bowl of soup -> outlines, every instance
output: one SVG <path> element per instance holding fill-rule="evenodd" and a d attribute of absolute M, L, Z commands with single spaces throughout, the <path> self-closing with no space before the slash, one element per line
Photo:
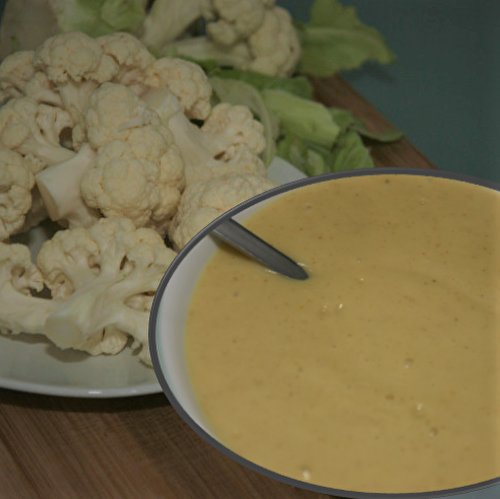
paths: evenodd
<path fill-rule="evenodd" d="M 207 441 L 240 463 L 276 479 L 314 491 L 358 498 L 372 493 L 437 497 L 493 485 L 500 476 L 500 241 L 500 192 L 497 184 L 449 172 L 389 168 L 327 174 L 290 183 L 256 197 L 232 209 L 200 232 L 178 255 L 161 282 L 154 300 L 149 332 L 154 370 L 167 397 L 186 422 Z M 311 276 L 305 282 L 287 279 L 217 240 L 210 232 L 230 216 L 303 266 Z"/>

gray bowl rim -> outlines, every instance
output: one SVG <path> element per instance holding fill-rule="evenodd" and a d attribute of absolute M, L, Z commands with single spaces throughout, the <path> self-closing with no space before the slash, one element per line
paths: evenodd
<path fill-rule="evenodd" d="M 401 175 L 409 175 L 440 178 L 465 182 L 500 192 L 500 184 L 489 180 L 483 179 L 460 173 L 429 169 L 397 167 L 376 167 L 378 168 L 360 169 L 339 172 L 327 173 L 290 182 L 267 191 L 237 205 L 214 220 L 189 241 L 187 245 L 179 252 L 167 270 L 158 287 L 154 297 L 150 314 L 148 334 L 151 357 L 155 374 L 164 393 L 173 407 L 182 418 L 195 432 L 216 449 L 240 464 L 265 476 L 289 485 L 318 493 L 356 499 L 427 499 L 444 497 L 468 493 L 487 488 L 500 484 L 500 477 L 470 485 L 450 489 L 426 492 L 406 493 L 377 493 L 361 492 L 331 488 L 297 480 L 267 469 L 250 461 L 231 450 L 210 435 L 194 421 L 174 395 L 162 371 L 156 343 L 158 314 L 163 294 L 176 269 L 196 245 L 207 236 L 223 221 L 261 202 L 278 195 L 303 187 L 322 182 L 352 177 L 390 174 Z"/>

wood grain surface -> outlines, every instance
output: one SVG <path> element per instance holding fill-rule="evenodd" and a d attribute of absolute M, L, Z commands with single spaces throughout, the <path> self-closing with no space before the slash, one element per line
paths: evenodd
<path fill-rule="evenodd" d="M 117 399 L 77 399 L 36 395 L 0 389 L 0 499 L 255 499 L 318 499 L 329 497 L 284 484 L 245 468 L 213 448 L 194 432 L 177 414 L 163 394 Z M 338 78 L 313 80 L 317 98 L 327 105 L 349 109 L 365 121 L 372 131 L 383 131 L 392 127 L 388 121 L 342 79 Z M 370 144 L 371 152 L 377 166 L 435 168 L 408 140 L 404 139 L 396 144 L 382 145 Z"/>

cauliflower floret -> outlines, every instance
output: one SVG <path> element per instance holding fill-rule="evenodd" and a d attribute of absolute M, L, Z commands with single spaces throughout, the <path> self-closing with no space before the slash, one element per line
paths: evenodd
<path fill-rule="evenodd" d="M 293 20 L 289 12 L 280 7 L 273 7 L 270 1 L 266 6 L 259 0 L 252 0 L 258 5 L 252 15 L 259 14 L 253 19 L 262 21 L 255 30 L 239 30 L 236 26 L 242 26 L 237 22 L 232 24 L 221 20 L 207 25 L 207 35 L 181 39 L 169 44 L 162 53 L 172 53 L 197 60 L 214 60 L 221 66 L 230 66 L 240 69 L 258 72 L 272 76 L 287 77 L 292 75 L 299 62 L 301 54 L 301 47 L 298 34 L 293 24 Z M 246 25 L 256 27 L 257 23 Z M 224 3 L 230 0 L 220 0 Z"/>
<path fill-rule="evenodd" d="M 24 85 L 24 95 L 33 99 L 37 102 L 61 108 L 63 108 L 63 102 L 59 93 L 56 88 L 48 78 L 46 74 L 38 70 L 29 81 Z"/>
<path fill-rule="evenodd" d="M 189 27 L 192 23 L 201 18 L 207 21 L 207 32 L 211 40 L 223 47 L 229 47 L 246 38 L 253 33 L 262 25 L 266 11 L 274 6 L 275 0 L 191 0 L 187 2 L 183 0 L 155 0 L 143 24 L 142 42 L 154 51 L 161 51 L 166 44 L 180 37 Z"/>
<path fill-rule="evenodd" d="M 292 22 L 292 18 L 289 12 L 285 9 L 276 6 L 274 9 L 266 11 L 263 22 L 259 29 L 250 35 L 247 41 L 249 49 L 252 55 L 252 60 L 246 65 L 245 69 L 273 76 L 291 76 L 299 61 L 301 53 L 300 41 Z"/>
<path fill-rule="evenodd" d="M 35 297 L 31 294 L 43 290 L 44 284 L 40 271 L 32 261 L 29 247 L 19 244 L 8 244 L 0 243 L 0 302 L 2 306 L 2 312 L 0 316 L 0 332 L 17 334 L 23 332 L 31 334 L 45 334 L 45 321 L 58 305 L 58 301 Z"/>
<path fill-rule="evenodd" d="M 223 143 L 230 145 L 223 150 L 216 152 L 217 156 L 228 154 L 232 147 L 242 145 L 246 145 L 253 153 L 257 155 L 261 154 L 266 145 L 265 141 L 263 124 L 255 120 L 250 109 L 245 106 L 239 105 L 233 105 L 226 103 L 220 103 L 213 108 L 210 115 L 201 128 L 201 131 L 208 134 L 206 137 L 210 137 L 210 143 L 216 136 L 219 141 L 224 138 Z"/>
<path fill-rule="evenodd" d="M 159 116 L 152 110 L 130 89 L 122 85 L 108 82 L 94 92 L 78 126 L 73 129 L 74 142 L 82 142 L 78 154 L 66 162 L 51 166 L 36 176 L 36 181 L 51 219 L 71 228 L 78 227 L 88 227 L 101 217 L 125 217 L 131 219 L 138 226 L 152 227 L 164 235 L 180 199 L 180 194 L 185 184 L 184 167 L 181 155 L 169 130 L 161 124 Z"/>
<path fill-rule="evenodd" d="M 114 141 L 100 148 L 94 166 L 88 170 L 82 178 L 81 191 L 83 198 L 88 206 L 98 209 L 105 217 L 125 217 L 131 219 L 137 227 L 152 227 L 164 236 L 168 225 L 177 208 L 184 185 L 184 168 L 180 154 L 171 135 L 165 127 L 147 126 L 134 130 L 126 141 Z"/>
<path fill-rule="evenodd" d="M 184 192 L 177 212 L 169 229 L 169 236 L 176 249 L 181 249 L 204 227 L 231 208 L 261 193 L 276 187 L 276 184 L 269 179 L 259 175 L 251 175 L 226 174 L 217 177 L 207 182 L 196 182 L 188 186 Z"/>
<path fill-rule="evenodd" d="M 143 98 L 151 107 L 157 111 L 162 121 L 172 132 L 179 148 L 185 165 L 186 185 L 199 180 L 206 180 L 229 171 L 236 173 L 240 172 L 259 173 L 265 174 L 265 170 L 262 162 L 258 156 L 263 150 L 265 146 L 265 141 L 262 124 L 254 119 L 249 109 L 244 106 L 234 106 L 225 103 L 217 105 L 201 129 L 187 119 L 177 98 L 167 88 L 159 88 L 147 93 Z"/>
<path fill-rule="evenodd" d="M 98 42 L 82 32 L 71 32 L 56 35 L 48 39 L 36 50 L 33 63 L 36 69 L 44 72 L 60 93 L 64 109 L 68 111 L 75 122 L 79 119 L 91 94 L 101 84 L 112 79 L 119 72 L 119 67 L 114 58 L 104 52 Z"/>
<path fill-rule="evenodd" d="M 57 244 L 45 244 L 45 250 L 38 255 L 39 266 L 44 272 L 44 279 L 54 298 L 64 300 L 70 296 L 80 284 L 95 277 L 95 267 L 99 254 L 99 247 L 92 239 L 88 238 L 86 232 L 82 230 L 64 231 L 58 232 Z M 101 333 L 90 338 L 79 349 L 92 355 L 107 354 L 116 354 L 123 350 L 127 342 L 127 335 L 112 328 L 104 328 Z M 67 259 L 68 255 L 80 262 L 87 262 L 87 265 L 82 264 L 73 268 L 62 264 L 57 265 L 55 259 L 60 257 L 62 262 Z"/>
<path fill-rule="evenodd" d="M 207 118 L 211 110 L 211 105 L 210 101 L 212 93 L 212 89 L 207 76 L 200 66 L 191 62 L 175 58 L 160 58 L 148 67 L 145 82 L 148 86 L 154 88 L 165 87 L 172 92 L 179 101 L 184 111 L 184 114 L 189 118 L 202 120 Z"/>
<path fill-rule="evenodd" d="M 40 170 L 48 165 L 67 160 L 73 156 L 74 152 L 61 146 L 60 141 L 61 132 L 66 129 L 72 127 L 73 123 L 69 114 L 59 108 L 43 104 L 39 104 L 31 98 L 27 97 L 11 98 L 0 109 L 0 146 L 13 150 L 23 155 L 28 155 L 38 160 L 36 169 Z"/>
<path fill-rule="evenodd" d="M 35 54 L 35 51 L 17 51 L 5 58 L 0 65 L 0 103 L 12 98 L 25 96 L 33 98 L 38 103 L 49 104 L 55 106 L 62 107 L 62 101 L 60 95 L 44 73 L 36 70 L 33 63 Z"/>
<path fill-rule="evenodd" d="M 135 93 L 139 95 L 147 89 L 144 84 L 145 74 L 146 68 L 153 64 L 155 60 L 154 56 L 147 49 L 138 39 L 129 33 L 119 32 L 99 37 L 96 40 L 102 48 L 103 52 L 113 58 L 119 68 L 118 73 L 112 77 L 113 82 L 122 84 L 132 89 Z"/>
<path fill-rule="evenodd" d="M 146 103 L 142 100 L 128 87 L 116 83 L 106 82 L 99 87 L 91 96 L 79 123 L 73 129 L 73 144 L 78 148 L 87 140 L 93 148 L 97 148 L 114 140 L 126 140 L 133 129 L 148 125 L 160 125 L 160 119 L 156 112 L 149 108 Z"/>
<path fill-rule="evenodd" d="M 0 65 L 0 103 L 8 99 L 14 97 L 19 97 L 24 95 L 24 87 L 29 80 L 35 75 L 35 70 L 33 63 L 35 51 L 17 51 L 5 58 Z"/>
<path fill-rule="evenodd" d="M 0 147 L 0 241 L 5 240 L 22 228 L 27 214 L 32 204 L 32 198 L 31 191 L 34 186 L 34 177 L 27 167 L 22 156 L 14 151 Z"/>
<path fill-rule="evenodd" d="M 114 218 L 101 220 L 88 229 L 80 228 L 57 232 L 52 239 L 44 243 L 39 253 L 37 262 L 54 296 L 62 296 L 66 299 L 46 320 L 46 335 L 57 345 L 62 348 L 86 349 L 91 344 L 93 352 L 107 331 L 119 336 L 121 341 L 115 336 L 113 345 L 124 347 L 128 334 L 134 338 L 133 348 L 142 347 L 139 354 L 141 361 L 151 365 L 148 342 L 149 307 L 144 305 L 152 302 L 140 297 L 151 297 L 155 292 L 160 281 L 176 254 L 166 246 L 162 238 L 153 230 L 145 228 L 136 229 L 131 220 Z"/>
<path fill-rule="evenodd" d="M 229 46 L 234 44 L 239 41 L 247 38 L 258 29 L 262 25 L 267 10 L 274 5 L 275 0 L 240 0 L 236 2 L 233 0 L 212 0 L 212 6 L 213 16 L 216 20 L 207 24 L 207 32 L 211 39 L 222 45 Z"/>
<path fill-rule="evenodd" d="M 155 0 L 152 5 L 143 23 L 142 28 L 141 41 L 154 52 L 163 47 L 165 43 L 174 40 L 184 33 L 185 30 L 205 12 L 207 17 L 211 17 L 211 0 Z"/>

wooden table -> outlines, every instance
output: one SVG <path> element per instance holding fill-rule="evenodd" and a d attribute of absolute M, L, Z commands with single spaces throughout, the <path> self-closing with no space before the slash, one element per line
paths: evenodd
<path fill-rule="evenodd" d="M 163 394 L 117 399 L 77 399 L 36 395 L 0 389 L 0 499 L 252 499 L 319 499 L 327 496 L 286 485 L 249 470 L 214 449 L 193 431 L 177 414 Z M 375 109 L 339 77 L 326 80 L 314 80 L 317 98 L 327 105 L 349 109 L 365 121 L 372 131 L 383 131 L 391 126 Z M 377 166 L 435 168 L 406 138 L 395 144 L 371 146 L 371 152 Z"/>

